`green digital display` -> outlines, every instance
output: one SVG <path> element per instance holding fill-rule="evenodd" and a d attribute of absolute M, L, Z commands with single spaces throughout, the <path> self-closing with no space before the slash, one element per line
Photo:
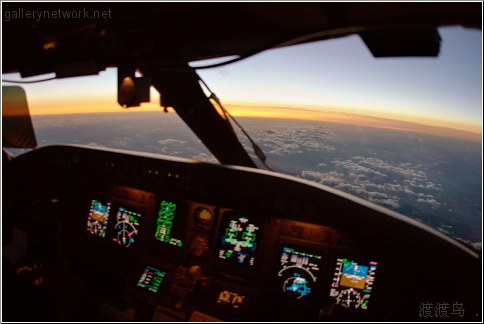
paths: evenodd
<path fill-rule="evenodd" d="M 224 216 L 224 221 L 222 225 L 222 228 L 218 258 L 230 263 L 236 264 L 240 266 L 249 267 L 254 265 L 259 238 L 258 232 L 260 227 L 247 216 L 240 216 L 234 213 L 227 212 Z"/>
<path fill-rule="evenodd" d="M 155 237 L 159 241 L 172 246 L 179 247 L 183 247 L 183 238 L 185 230 L 186 216 L 184 212 L 184 203 L 178 203 L 165 200 L 161 200 L 158 212 Z"/>
<path fill-rule="evenodd" d="M 159 290 L 163 282 L 166 275 L 166 271 L 161 270 L 151 266 L 146 266 L 146 267 L 139 279 L 136 286 L 144 288 L 152 292 L 157 293 Z"/>

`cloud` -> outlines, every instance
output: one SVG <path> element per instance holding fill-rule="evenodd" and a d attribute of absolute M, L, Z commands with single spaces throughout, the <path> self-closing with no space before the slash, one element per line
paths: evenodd
<path fill-rule="evenodd" d="M 85 145 L 89 146 L 96 147 L 104 148 L 106 146 L 97 143 L 95 142 L 90 142 Z"/>
<path fill-rule="evenodd" d="M 172 139 L 167 139 L 163 140 L 159 140 L 158 143 L 162 145 L 166 145 L 181 144 L 186 144 L 187 142 L 187 141 Z"/>
<path fill-rule="evenodd" d="M 419 203 L 428 204 L 433 208 L 435 208 L 440 207 L 440 203 L 435 200 L 436 199 L 430 198 L 418 198 L 417 201 Z"/>
<path fill-rule="evenodd" d="M 203 152 L 193 156 L 192 157 L 192 158 L 200 161 L 210 163 L 214 163 L 218 164 L 219 163 L 218 161 L 213 155 L 204 153 Z"/>
<path fill-rule="evenodd" d="M 183 140 L 171 139 L 167 139 L 163 140 L 159 140 L 158 143 L 162 145 L 161 152 L 164 154 L 177 156 L 181 156 L 182 155 L 187 156 L 188 152 L 190 152 L 191 148 L 185 144 L 189 143 L 188 142 Z"/>
<path fill-rule="evenodd" d="M 341 161 L 337 160 L 332 161 L 332 163 L 337 167 L 344 168 L 349 170 L 356 176 L 360 175 L 371 176 L 386 177 L 387 175 L 373 168 L 366 167 L 360 163 L 355 162 L 350 160 Z"/>
<path fill-rule="evenodd" d="M 269 154 L 279 155 L 280 156 L 296 154 L 302 154 L 304 150 L 299 149 L 299 146 L 296 144 L 289 144 L 279 143 L 278 147 L 272 150 L 268 151 Z"/>
<path fill-rule="evenodd" d="M 339 173 L 334 171 L 325 173 L 321 172 L 312 171 L 308 170 L 309 171 L 303 171 L 301 172 L 301 176 L 306 179 L 331 186 L 335 186 L 340 185 L 345 183 L 342 179 L 343 175 Z"/>
<path fill-rule="evenodd" d="M 319 163 L 317 168 L 325 170 L 332 170 L 326 172 L 310 170 L 301 171 L 300 176 L 303 178 L 327 185 L 335 188 L 361 197 L 378 204 L 395 209 L 400 207 L 403 199 L 417 202 L 417 203 L 426 205 L 432 208 L 439 208 L 441 205 L 437 197 L 441 189 L 440 185 L 429 180 L 427 173 L 423 170 L 421 165 L 408 162 L 402 163 L 391 163 L 377 158 L 369 157 L 356 156 L 348 159 L 336 158 L 328 163 Z"/>
<path fill-rule="evenodd" d="M 308 151 L 323 151 L 334 150 L 335 148 L 327 143 L 336 136 L 333 132 L 325 127 L 320 125 L 303 125 L 278 127 L 271 125 L 272 130 L 261 128 L 253 128 L 247 129 L 265 153 L 280 156 L 287 156 L 297 154 L 303 154 Z M 241 135 L 241 140 L 244 145 L 249 142 Z"/>

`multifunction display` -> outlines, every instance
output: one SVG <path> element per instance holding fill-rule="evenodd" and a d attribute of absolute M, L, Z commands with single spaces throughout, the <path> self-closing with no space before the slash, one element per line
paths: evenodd
<path fill-rule="evenodd" d="M 246 267 L 254 266 L 256 258 L 256 253 L 260 239 L 259 234 L 260 228 L 257 222 L 253 221 L 250 216 L 242 215 L 232 212 L 225 212 L 221 228 L 220 246 L 218 256 L 221 259 L 231 263 Z"/>
<path fill-rule="evenodd" d="M 367 310 L 375 278 L 378 263 L 373 261 L 363 264 L 357 262 L 346 258 L 338 258 L 336 265 L 332 284 L 330 292 L 330 296 L 334 298 L 338 304 L 342 304 L 349 308 Z"/>
<path fill-rule="evenodd" d="M 149 291 L 156 293 L 158 292 L 164 280 L 166 275 L 166 271 L 161 270 L 157 268 L 150 266 L 146 266 L 137 283 L 137 286 L 148 290 Z"/>
<path fill-rule="evenodd" d="M 139 213 L 124 207 L 118 206 L 116 217 L 115 233 L 115 237 L 113 239 L 116 243 L 127 248 L 132 246 L 135 242 L 142 215 Z"/>
<path fill-rule="evenodd" d="M 101 201 L 93 199 L 91 203 L 89 214 L 87 220 L 87 231 L 96 236 L 104 238 L 106 234 L 111 206 L 111 202 L 102 203 Z"/>
<path fill-rule="evenodd" d="M 321 254 L 304 249 L 288 246 L 283 246 L 280 258 L 280 267 L 278 273 L 281 283 L 281 287 L 283 294 L 291 299 L 298 300 L 306 300 L 315 293 L 314 292 L 317 280 L 318 281 L 322 263 L 322 258 Z"/>

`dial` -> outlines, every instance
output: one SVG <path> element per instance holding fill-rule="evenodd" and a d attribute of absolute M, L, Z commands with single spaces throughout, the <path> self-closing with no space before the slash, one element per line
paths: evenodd
<path fill-rule="evenodd" d="M 337 303 L 340 304 L 347 306 L 347 307 L 356 309 L 359 308 L 361 302 L 361 298 L 360 293 L 352 288 L 348 288 L 350 289 L 343 290 L 341 291 L 336 299 Z"/>
<path fill-rule="evenodd" d="M 316 284 L 320 270 L 320 266 L 322 261 L 322 257 L 318 252 L 286 245 L 282 247 L 280 262 L 280 270 L 278 271 L 278 275 L 284 296 L 289 299 L 304 301 L 309 301 L 318 293 L 314 291 L 318 289 Z"/>
<path fill-rule="evenodd" d="M 197 225 L 201 227 L 207 228 L 210 227 L 211 223 L 212 223 L 213 217 L 212 213 L 206 208 L 202 207 L 197 209 L 194 215 L 194 220 Z"/>
<path fill-rule="evenodd" d="M 104 228 L 104 226 L 100 223 L 97 221 L 92 221 L 92 222 L 87 225 L 91 228 L 90 229 L 91 233 L 98 236 L 102 236 Z"/>
<path fill-rule="evenodd" d="M 294 273 L 294 275 L 286 279 L 283 284 L 283 293 L 294 296 L 295 299 L 299 299 L 305 297 L 311 293 L 310 281 L 308 279 L 297 273 Z"/>
<path fill-rule="evenodd" d="M 190 245 L 190 253 L 195 256 L 200 257 L 205 255 L 209 252 L 210 248 L 210 244 L 209 239 L 207 235 L 200 234 L 196 234 L 192 239 Z"/>
<path fill-rule="evenodd" d="M 135 243 L 135 239 L 138 232 L 139 223 L 141 216 L 141 214 L 129 210 L 123 207 L 118 207 L 118 211 L 116 217 L 117 222 L 115 226 L 115 237 L 112 239 L 118 244 L 127 248 L 131 246 Z"/>
<path fill-rule="evenodd" d="M 138 234 L 136 229 L 135 229 L 133 225 L 128 222 L 120 222 L 116 224 L 117 240 L 118 244 L 122 246 L 127 247 L 131 246 L 134 242 L 134 235 Z"/>
<path fill-rule="evenodd" d="M 300 267 L 294 266 L 289 266 L 279 271 L 278 276 L 282 278 L 282 290 L 285 295 L 291 299 L 300 299 L 306 297 L 310 295 L 316 281 L 314 276 L 311 272 L 306 269 Z"/>

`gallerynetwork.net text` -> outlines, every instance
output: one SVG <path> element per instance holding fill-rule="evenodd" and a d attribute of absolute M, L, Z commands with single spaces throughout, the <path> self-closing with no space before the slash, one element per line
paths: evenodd
<path fill-rule="evenodd" d="M 82 10 L 64 10 L 60 9 L 54 10 L 24 10 L 24 8 L 19 8 L 15 10 L 8 10 L 4 11 L 4 21 L 8 22 L 12 20 L 21 19 L 30 19 L 38 21 L 45 19 L 111 19 L 111 9 L 105 10 L 89 10 L 85 8 Z"/>

